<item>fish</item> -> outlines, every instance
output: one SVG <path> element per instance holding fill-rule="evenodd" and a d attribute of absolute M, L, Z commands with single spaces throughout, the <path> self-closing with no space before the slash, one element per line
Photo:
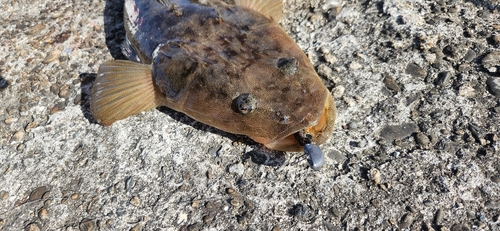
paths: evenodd
<path fill-rule="evenodd" d="M 129 60 L 112 60 L 103 62 L 100 66 L 92 90 L 90 108 L 94 117 L 100 124 L 107 126 L 133 115 L 162 106 L 181 112 L 198 121 L 229 133 L 244 135 L 272 150 L 291 152 L 301 152 L 307 144 L 320 145 L 329 139 L 333 131 L 336 115 L 336 107 L 333 98 L 303 51 L 278 23 L 282 16 L 282 0 L 234 0 L 234 5 L 218 0 L 124 0 L 124 19 L 126 37 L 121 50 Z M 316 149 L 308 146 L 306 153 Z"/>

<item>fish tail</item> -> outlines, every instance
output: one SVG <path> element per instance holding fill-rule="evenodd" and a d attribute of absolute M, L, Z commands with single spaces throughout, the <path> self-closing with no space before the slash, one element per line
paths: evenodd
<path fill-rule="evenodd" d="M 123 119 L 135 114 L 161 106 L 160 94 L 156 90 L 152 76 L 150 65 L 141 64 L 129 61 L 117 60 L 104 62 L 99 68 L 97 79 L 94 83 L 90 103 L 91 110 L 94 117 L 98 122 L 105 126 L 109 126 L 116 121 Z"/>

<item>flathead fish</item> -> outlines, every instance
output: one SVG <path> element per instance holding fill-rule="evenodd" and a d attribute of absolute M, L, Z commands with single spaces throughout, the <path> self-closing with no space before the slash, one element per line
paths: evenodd
<path fill-rule="evenodd" d="M 234 0 L 235 4 L 228 4 L 218 0 L 125 0 L 124 17 L 127 38 L 122 48 L 129 61 L 107 61 L 100 65 L 91 98 L 91 110 L 95 118 L 102 124 L 106 126 L 132 115 L 161 106 L 166 106 L 183 113 L 196 120 L 230 133 L 245 135 L 270 149 L 284 151 L 302 151 L 306 144 L 321 144 L 331 136 L 336 116 L 336 108 L 330 93 L 321 81 L 307 57 L 297 44 L 291 39 L 278 23 L 282 15 L 282 2 L 278 0 Z"/>

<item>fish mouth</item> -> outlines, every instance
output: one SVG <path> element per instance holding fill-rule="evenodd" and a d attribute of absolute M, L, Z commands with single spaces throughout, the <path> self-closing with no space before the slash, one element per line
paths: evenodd
<path fill-rule="evenodd" d="M 268 148 L 273 150 L 293 152 L 302 152 L 304 149 L 304 143 L 314 143 L 318 145 L 323 143 L 329 139 L 333 131 L 335 121 L 336 117 L 336 108 L 335 103 L 332 98 L 331 94 L 327 94 L 327 99 L 324 106 L 323 110 L 316 124 L 307 128 L 295 132 L 281 139 L 268 142 L 263 138 L 257 137 L 256 138 L 250 137 L 257 142 L 264 144 Z"/>

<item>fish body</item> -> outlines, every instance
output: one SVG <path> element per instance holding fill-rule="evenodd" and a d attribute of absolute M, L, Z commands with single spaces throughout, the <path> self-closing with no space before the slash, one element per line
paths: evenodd
<path fill-rule="evenodd" d="M 165 106 L 184 113 L 194 119 L 230 133 L 246 135 L 269 148 L 284 151 L 298 151 L 303 149 L 304 143 L 298 134 L 306 134 L 311 143 L 321 144 L 329 138 L 332 132 L 336 114 L 334 101 L 302 50 L 277 23 L 281 14 L 281 1 L 237 0 L 235 6 L 216 0 L 125 0 L 124 17 L 127 40 L 123 47 L 124 53 L 131 61 L 109 61 L 102 64 L 93 88 L 91 107 L 94 117 L 104 125 L 110 125 L 115 121 L 160 106 Z"/>

